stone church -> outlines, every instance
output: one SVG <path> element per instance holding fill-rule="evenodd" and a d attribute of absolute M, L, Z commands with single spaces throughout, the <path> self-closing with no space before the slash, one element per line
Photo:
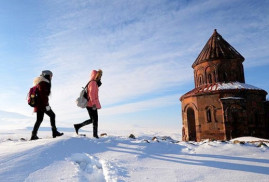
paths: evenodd
<path fill-rule="evenodd" d="M 219 140 L 229 140 L 237 137 L 246 136 L 253 136 L 263 138 L 269 138 L 269 101 L 266 101 L 267 91 L 245 83 L 243 63 L 244 57 L 237 51 L 215 30 L 210 38 L 193 64 L 195 88 L 179 98 L 182 103 L 182 120 L 183 124 L 182 131 L 182 141 L 200 141 L 204 139 Z"/>

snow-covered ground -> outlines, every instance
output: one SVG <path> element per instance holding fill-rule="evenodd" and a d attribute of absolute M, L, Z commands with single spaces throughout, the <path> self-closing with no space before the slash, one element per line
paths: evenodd
<path fill-rule="evenodd" d="M 60 182 L 85 182 L 89 181 L 98 182 L 112 182 L 116 181 L 120 182 L 127 181 L 142 182 L 146 181 L 153 182 L 196 182 L 198 181 L 227 182 L 231 181 L 242 182 L 250 181 L 269 182 L 269 147 L 268 140 L 261 144 L 258 138 L 251 138 L 251 137 L 235 139 L 242 142 L 229 141 L 229 142 L 214 141 L 194 142 L 179 142 L 179 135 L 165 132 L 155 133 L 145 131 L 143 132 L 134 133 L 136 139 L 129 138 L 128 135 L 121 131 L 107 131 L 107 136 L 104 136 L 99 139 L 92 138 L 90 132 L 86 132 L 87 136 L 83 137 L 74 135 L 74 132 L 65 132 L 64 136 L 55 139 L 51 138 L 51 133 L 48 131 L 40 131 L 39 135 L 42 139 L 35 141 L 28 141 L 30 134 L 30 130 L 19 130 L 15 131 L 0 131 L 0 181 L 3 182 Z M 249 141 L 245 143 L 241 141 Z"/>

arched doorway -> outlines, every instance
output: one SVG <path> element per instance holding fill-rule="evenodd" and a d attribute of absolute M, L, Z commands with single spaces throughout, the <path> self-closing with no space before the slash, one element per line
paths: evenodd
<path fill-rule="evenodd" d="M 249 135 L 249 128 L 252 126 L 247 121 L 246 111 L 244 107 L 243 107 L 238 104 L 230 104 L 232 105 L 228 107 L 225 112 L 226 133 L 227 140 L 233 139 L 234 138 L 241 137 L 245 135 Z M 228 104 L 230 103 L 225 103 Z"/>
<path fill-rule="evenodd" d="M 196 141 L 196 133 L 195 118 L 195 114 L 193 109 L 192 108 L 188 108 L 187 111 L 187 115 L 188 131 L 189 141 Z"/>
<path fill-rule="evenodd" d="M 231 114 L 232 122 L 231 120 L 232 126 L 232 138 L 236 138 L 240 136 L 239 132 L 240 134 L 239 127 L 240 127 L 239 124 L 238 113 L 236 111 L 232 111 Z"/>

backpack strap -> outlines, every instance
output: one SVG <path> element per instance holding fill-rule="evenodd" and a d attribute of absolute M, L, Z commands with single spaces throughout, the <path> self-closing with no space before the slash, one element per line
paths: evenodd
<path fill-rule="evenodd" d="M 84 93 L 83 97 L 87 99 L 87 102 L 89 100 L 87 92 L 88 92 L 87 87 L 91 81 L 89 81 L 86 85 L 85 87 L 82 87 L 84 91 Z"/>
<path fill-rule="evenodd" d="M 81 88 L 86 89 L 89 84 L 92 80 L 88 82 L 85 87 L 83 87 Z"/>

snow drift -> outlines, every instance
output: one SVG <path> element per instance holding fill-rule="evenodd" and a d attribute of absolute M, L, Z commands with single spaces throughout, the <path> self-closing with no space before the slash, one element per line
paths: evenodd
<path fill-rule="evenodd" d="M 263 140 L 263 145 L 259 145 L 260 141 L 256 138 L 241 138 L 242 143 L 237 143 L 233 141 L 225 142 L 217 141 L 189 142 L 183 142 L 176 140 L 169 136 L 147 135 L 146 132 L 142 135 L 137 136 L 133 139 L 127 136 L 111 135 L 105 136 L 98 139 L 90 137 L 79 137 L 74 135 L 73 132 L 67 132 L 63 137 L 52 139 L 50 132 L 44 131 L 39 132 L 43 139 L 35 141 L 28 141 L 29 131 L 26 131 L 19 134 L 15 134 L 11 132 L 0 133 L 0 182 L 39 182 L 43 181 L 50 182 L 57 182 L 61 181 L 74 182 L 85 182 L 89 181 L 100 182 L 150 181 L 159 182 L 167 181 L 171 182 L 176 181 L 248 181 L 253 181 L 268 182 L 269 172 L 269 160 L 268 140 Z"/>

